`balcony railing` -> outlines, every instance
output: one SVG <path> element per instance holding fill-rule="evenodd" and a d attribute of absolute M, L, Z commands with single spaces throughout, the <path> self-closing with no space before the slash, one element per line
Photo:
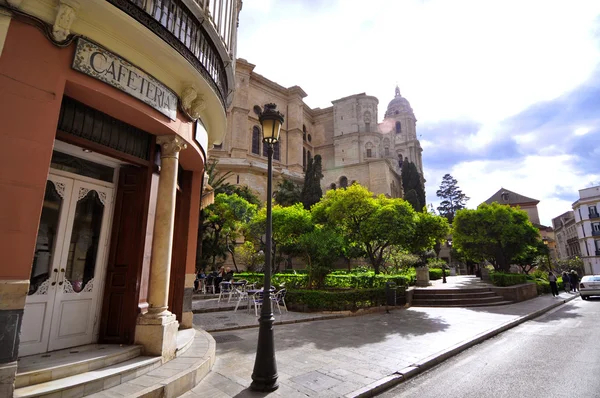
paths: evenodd
<path fill-rule="evenodd" d="M 595 253 L 596 256 L 600 256 L 600 250 L 596 250 Z"/>
<path fill-rule="evenodd" d="M 591 219 L 600 218 L 600 214 L 598 213 L 590 212 L 589 215 L 589 219 Z"/>
<path fill-rule="evenodd" d="M 600 236 L 600 230 L 592 230 L 592 236 Z"/>
<path fill-rule="evenodd" d="M 175 49 L 195 67 L 219 94 L 222 104 L 226 106 L 229 87 L 225 63 L 217 46 L 225 46 L 225 54 L 230 54 L 235 41 L 237 14 L 235 10 L 235 0 L 106 0 L 145 26 Z M 221 37 L 221 43 L 215 43 L 203 25 L 203 22 L 185 3 L 190 1 L 204 11 L 213 26 Z"/>

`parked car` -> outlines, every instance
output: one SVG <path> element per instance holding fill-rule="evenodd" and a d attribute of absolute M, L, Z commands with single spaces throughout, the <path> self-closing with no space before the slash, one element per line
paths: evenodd
<path fill-rule="evenodd" d="M 596 275 L 587 275 L 583 276 L 580 282 L 579 287 L 581 298 L 586 301 L 590 296 L 600 296 L 600 276 Z"/>

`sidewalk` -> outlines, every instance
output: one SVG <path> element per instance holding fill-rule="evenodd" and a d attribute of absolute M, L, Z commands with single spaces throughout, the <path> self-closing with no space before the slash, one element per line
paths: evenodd
<path fill-rule="evenodd" d="M 275 326 L 275 344 L 280 388 L 269 394 L 251 392 L 249 388 L 255 358 L 258 328 L 232 330 L 212 333 L 217 345 L 217 360 L 211 373 L 195 388 L 182 396 L 187 397 L 260 397 L 268 395 L 275 397 L 361 397 L 375 394 L 383 389 L 415 375 L 453 355 L 494 335 L 535 317 L 578 296 L 562 293 L 558 299 L 547 295 L 527 301 L 506 306 L 465 308 L 412 308 L 359 316 Z"/>

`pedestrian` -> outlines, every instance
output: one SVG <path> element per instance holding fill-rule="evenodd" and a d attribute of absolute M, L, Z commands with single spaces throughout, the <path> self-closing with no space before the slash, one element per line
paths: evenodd
<path fill-rule="evenodd" d="M 568 274 L 565 270 L 562 275 L 563 285 L 565 292 L 568 293 L 571 291 L 570 284 L 570 279 Z"/>
<path fill-rule="evenodd" d="M 570 276 L 570 280 L 571 288 L 573 292 L 577 292 L 579 289 L 579 277 L 575 270 L 571 270 Z"/>
<path fill-rule="evenodd" d="M 559 295 L 557 284 L 557 279 L 555 275 L 551 272 L 549 272 L 548 275 L 548 280 L 550 284 L 551 291 L 553 295 L 553 297 L 555 297 Z"/>

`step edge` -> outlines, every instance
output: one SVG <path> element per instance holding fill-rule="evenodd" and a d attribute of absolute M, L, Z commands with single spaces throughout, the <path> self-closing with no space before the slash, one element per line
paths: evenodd
<path fill-rule="evenodd" d="M 74 365 L 78 365 L 87 362 L 93 362 L 101 360 L 105 360 L 113 356 L 117 356 L 125 354 L 137 350 L 141 354 L 142 349 L 142 345 L 132 345 L 128 346 L 126 350 L 118 353 L 118 354 L 113 353 L 90 359 L 86 359 L 54 366 L 37 370 L 26 371 L 22 373 L 19 373 L 18 367 L 16 377 L 23 376 L 21 377 L 30 376 L 34 373 L 37 373 L 43 371 L 48 371 L 57 370 L 61 368 L 70 366 Z"/>
<path fill-rule="evenodd" d="M 23 398 L 41 396 L 61 391 L 65 391 L 83 385 L 93 382 L 106 379 L 119 374 L 137 370 L 144 367 L 153 365 L 157 362 L 161 362 L 161 357 L 156 357 L 140 356 L 133 359 L 106 367 L 59 379 L 52 380 L 47 382 L 22 387 L 14 390 L 14 398 Z M 113 371 L 99 377 L 91 375 L 88 375 L 86 380 L 82 380 L 71 385 L 51 386 L 59 382 L 63 383 L 70 378 L 80 377 L 93 372 L 105 371 L 108 370 Z M 133 361 L 138 361 L 138 362 L 125 365 L 124 364 Z M 28 391 L 35 387 L 37 391 Z M 119 369 L 117 368 L 125 366 L 125 369 Z"/>

